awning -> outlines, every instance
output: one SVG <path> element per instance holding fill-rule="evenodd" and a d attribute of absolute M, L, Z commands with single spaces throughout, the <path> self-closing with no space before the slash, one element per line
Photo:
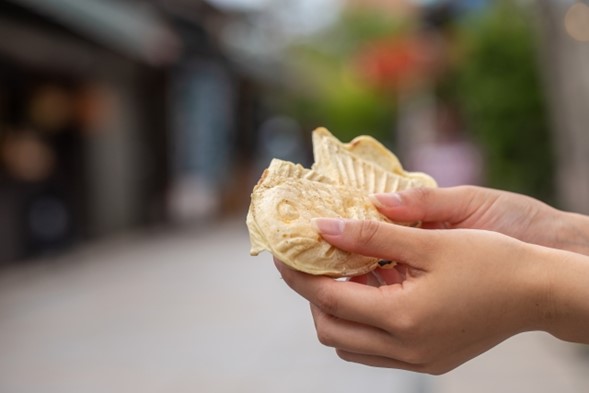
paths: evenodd
<path fill-rule="evenodd" d="M 91 40 L 143 62 L 153 65 L 164 65 L 174 62 L 179 56 L 181 48 L 181 41 L 167 24 L 149 4 L 109 0 L 9 0 L 54 20 L 75 31 Z"/>

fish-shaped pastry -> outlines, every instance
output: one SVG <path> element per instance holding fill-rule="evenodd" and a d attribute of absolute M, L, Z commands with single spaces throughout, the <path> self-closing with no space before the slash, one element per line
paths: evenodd
<path fill-rule="evenodd" d="M 323 178 L 312 171 L 304 172 L 295 169 L 289 170 L 295 164 L 274 159 L 252 192 L 250 209 L 248 213 L 247 220 L 252 245 L 251 254 L 256 255 L 266 249 L 280 260 L 294 268 L 311 274 L 341 277 L 363 274 L 377 267 L 379 260 L 375 258 L 352 254 L 335 248 L 321 238 L 311 224 L 311 219 L 317 217 L 341 217 L 384 221 L 388 221 L 374 206 L 366 194 L 360 193 L 351 188 L 334 184 L 329 180 L 324 182 L 313 180 L 314 177 Z M 285 177 L 281 175 L 286 172 L 296 173 L 299 177 Z"/>
<path fill-rule="evenodd" d="M 426 174 L 405 172 L 396 157 L 372 137 L 360 137 L 348 144 L 343 144 L 325 129 L 321 128 L 313 132 L 313 142 L 315 163 L 310 170 L 297 164 L 274 159 L 265 171 L 254 188 L 246 221 L 251 241 L 251 256 L 266 250 L 292 268 L 311 274 L 344 277 L 364 274 L 378 267 L 380 261 L 376 258 L 349 253 L 334 247 L 321 238 L 310 221 L 314 218 L 325 217 L 370 220 L 389 222 L 370 201 L 369 195 L 376 192 L 390 192 L 415 187 L 436 187 L 435 181 Z"/>
<path fill-rule="evenodd" d="M 313 133 L 313 149 L 315 162 L 312 169 L 332 179 L 337 183 L 360 189 L 370 194 L 374 193 L 393 192 L 415 187 L 436 187 L 437 185 L 434 179 L 427 175 L 419 172 L 408 172 L 403 169 L 397 157 L 373 137 L 367 136 L 360 136 L 346 144 L 342 143 L 325 128 L 318 128 Z"/>

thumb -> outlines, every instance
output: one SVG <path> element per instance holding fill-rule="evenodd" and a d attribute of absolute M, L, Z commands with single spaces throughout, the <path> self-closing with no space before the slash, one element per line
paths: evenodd
<path fill-rule="evenodd" d="M 433 248 L 438 242 L 439 232 L 407 227 L 395 224 L 368 220 L 355 220 L 324 218 L 317 218 L 312 220 L 322 238 L 337 248 L 351 253 L 374 257 L 386 260 L 392 260 L 405 263 L 414 267 L 425 269 Z"/>
<path fill-rule="evenodd" d="M 483 193 L 481 188 L 469 186 L 447 188 L 418 188 L 405 190 L 397 193 L 390 193 L 376 194 L 372 196 L 373 202 L 380 211 L 392 221 L 404 222 L 444 223 L 455 226 L 470 216 L 476 209 L 477 204 L 472 202 L 480 198 Z"/>

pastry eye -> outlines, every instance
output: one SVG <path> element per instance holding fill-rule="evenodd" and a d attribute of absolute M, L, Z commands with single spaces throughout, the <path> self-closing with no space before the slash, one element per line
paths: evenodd
<path fill-rule="evenodd" d="M 299 218 L 300 216 L 298 209 L 292 201 L 287 200 L 283 200 L 278 204 L 277 209 L 278 214 L 281 219 L 286 222 L 290 222 L 295 220 Z"/>

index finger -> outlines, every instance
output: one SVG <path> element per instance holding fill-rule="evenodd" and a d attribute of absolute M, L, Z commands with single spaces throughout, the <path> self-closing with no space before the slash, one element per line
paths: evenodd
<path fill-rule="evenodd" d="M 391 304 L 396 298 L 394 292 L 403 290 L 400 285 L 387 286 L 378 288 L 349 281 L 339 281 L 323 276 L 315 276 L 293 270 L 281 262 L 275 259 L 275 263 L 285 282 L 295 291 L 327 314 L 346 320 L 360 323 L 384 329 L 389 327 L 387 321 L 391 314 Z"/>
<path fill-rule="evenodd" d="M 427 223 L 434 222 L 447 223 L 451 226 L 458 226 L 475 211 L 479 205 L 496 199 L 497 195 L 491 190 L 473 186 L 460 186 L 448 188 L 417 188 L 409 189 L 396 193 L 387 193 L 374 195 L 375 204 L 383 214 L 394 221 L 407 222 L 419 221 Z"/>
<path fill-rule="evenodd" d="M 357 254 L 405 263 L 413 267 L 426 270 L 432 252 L 437 243 L 439 233 L 434 230 L 426 230 L 407 227 L 395 224 L 369 220 L 360 220 L 324 218 L 312 219 L 321 236 L 332 245 L 342 250 Z"/>

